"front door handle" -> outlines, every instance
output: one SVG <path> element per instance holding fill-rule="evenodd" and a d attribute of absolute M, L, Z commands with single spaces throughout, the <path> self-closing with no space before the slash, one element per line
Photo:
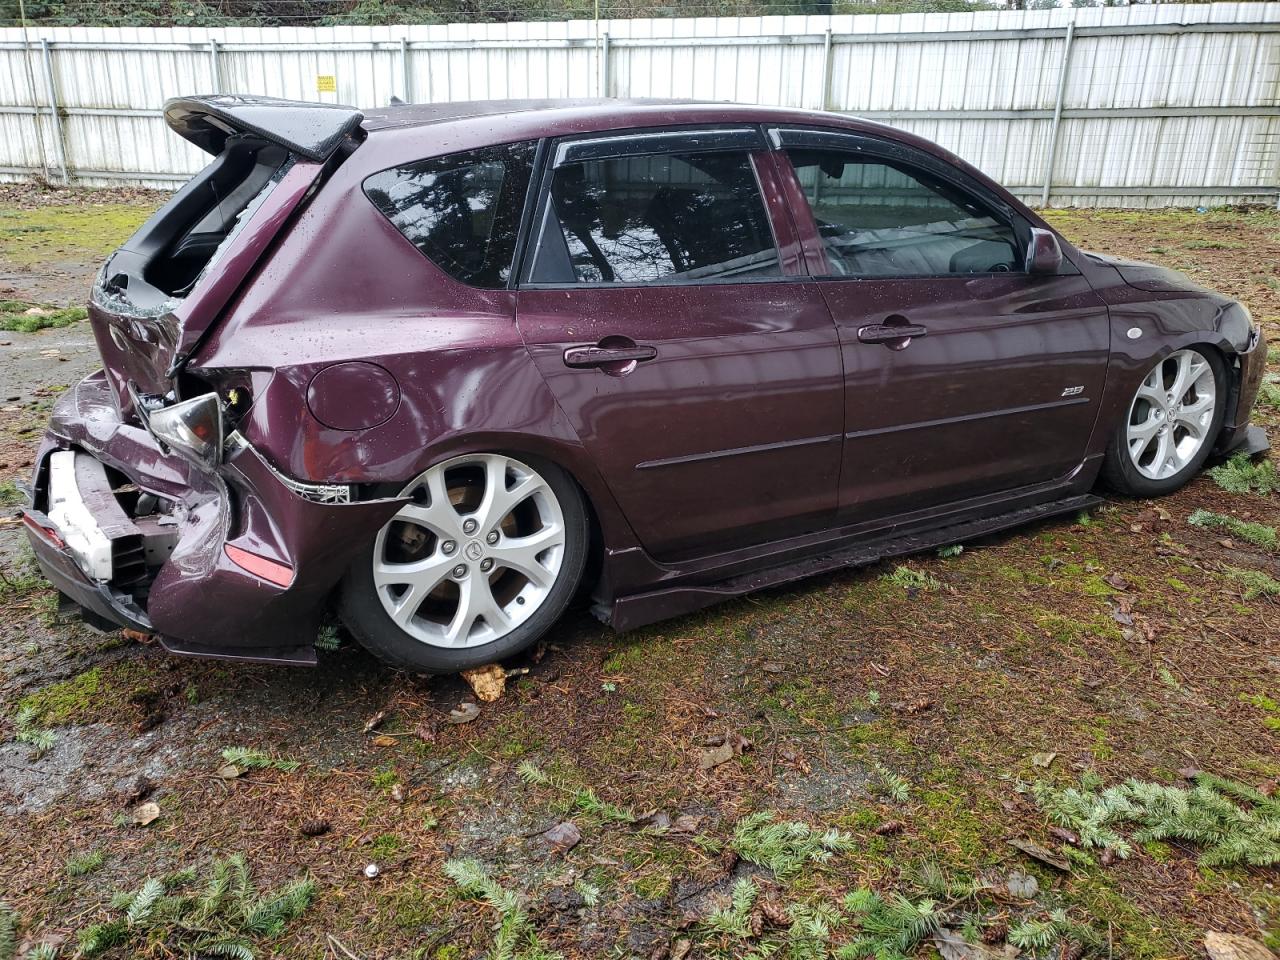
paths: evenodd
<path fill-rule="evenodd" d="M 614 364 L 632 364 L 654 359 L 657 355 L 657 349 L 651 346 L 631 344 L 627 346 L 603 346 L 598 344 L 574 346 L 566 348 L 563 355 L 565 365 L 574 368 L 582 368 L 597 367 Z"/>
<path fill-rule="evenodd" d="M 912 339 L 927 336 L 928 328 L 918 324 L 885 322 L 887 323 L 867 325 L 858 328 L 857 334 L 859 341 L 866 343 L 883 344 L 895 349 L 901 349 L 907 346 Z"/>

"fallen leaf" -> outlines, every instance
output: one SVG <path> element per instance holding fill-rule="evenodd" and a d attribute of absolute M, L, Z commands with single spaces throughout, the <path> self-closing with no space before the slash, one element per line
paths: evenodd
<path fill-rule="evenodd" d="M 1049 834 L 1055 838 L 1061 841 L 1074 846 L 1078 846 L 1080 842 L 1079 836 L 1074 832 L 1062 827 L 1053 826 L 1049 828 Z"/>
<path fill-rule="evenodd" d="M 680 814 L 671 825 L 670 832 L 675 833 L 686 833 L 690 834 L 698 832 L 703 819 L 702 817 L 688 814 Z"/>
<path fill-rule="evenodd" d="M 498 700 L 504 693 L 507 673 L 499 664 L 490 664 L 484 666 L 462 671 L 461 676 L 471 687 L 479 700 L 486 703 Z"/>
<path fill-rule="evenodd" d="M 398 742 L 396 738 L 389 735 L 383 734 L 375 737 L 372 742 L 375 746 L 382 747 L 392 747 L 396 746 Z"/>
<path fill-rule="evenodd" d="M 681 938 L 674 941 L 670 951 L 670 960 L 686 960 L 692 949 L 692 942 L 688 939 Z"/>
<path fill-rule="evenodd" d="M 420 741 L 427 744 L 434 744 L 437 739 L 439 730 L 438 723 L 435 717 L 426 719 L 416 727 L 414 732 Z"/>
<path fill-rule="evenodd" d="M 662 811 L 655 811 L 640 818 L 635 821 L 635 826 L 640 829 L 648 829 L 660 831 L 665 831 L 669 829 L 671 825 L 671 821 L 669 815 Z"/>
<path fill-rule="evenodd" d="M 1038 767 L 1047 768 L 1052 765 L 1057 756 L 1056 752 L 1043 752 L 1033 754 L 1030 759 L 1033 765 Z"/>
<path fill-rule="evenodd" d="M 1103 866 L 1109 866 L 1113 865 L 1117 858 L 1115 850 L 1111 847 L 1105 847 L 1099 858 L 1100 862 Z"/>
<path fill-rule="evenodd" d="M 390 792 L 390 796 L 393 801 L 399 803 L 404 801 L 406 795 L 403 785 L 399 783 L 396 783 L 392 785 Z"/>
<path fill-rule="evenodd" d="M 233 764 L 228 763 L 221 766 L 215 771 L 214 776 L 218 778 L 227 780 L 239 778 L 244 772 L 241 768 Z"/>
<path fill-rule="evenodd" d="M 578 844 L 582 838 L 580 830 L 571 821 L 565 821 L 554 826 L 545 832 L 542 836 L 553 849 L 562 854 L 566 853 Z"/>
<path fill-rule="evenodd" d="M 154 802 L 147 802 L 139 806 L 133 811 L 132 818 L 134 823 L 139 826 L 146 826 L 154 822 L 160 815 L 160 807 Z"/>
<path fill-rule="evenodd" d="M 923 697 L 910 702 L 899 702 L 892 704 L 892 708 L 897 712 L 904 713 L 911 715 L 929 710 L 934 706 L 934 701 L 926 697 Z"/>
<path fill-rule="evenodd" d="M 726 740 L 719 745 L 703 751 L 699 761 L 699 769 L 706 771 L 732 760 L 735 755 L 734 746 Z"/>
<path fill-rule="evenodd" d="M 957 931 L 941 928 L 934 933 L 934 944 L 942 960 L 1010 960 L 1019 956 L 1019 949 L 1006 944 L 1000 947 L 991 946 L 985 943 L 972 944 L 968 942 Z"/>
<path fill-rule="evenodd" d="M 785 672 L 785 666 L 780 663 L 771 661 L 763 664 L 761 668 L 764 672 L 772 674 L 781 674 Z"/>
<path fill-rule="evenodd" d="M 447 722 L 454 724 L 464 724 L 475 720 L 480 714 L 480 709 L 477 704 L 470 701 L 465 701 L 452 710 L 446 717 Z"/>
<path fill-rule="evenodd" d="M 1121 574 L 1113 572 L 1102 579 L 1106 584 L 1117 590 L 1126 591 L 1129 589 L 1129 583 Z"/>
<path fill-rule="evenodd" d="M 1009 844 L 1029 856 L 1063 872 L 1070 873 L 1071 869 L 1070 864 L 1063 856 L 1029 839 L 1016 838 L 1008 840 Z"/>
<path fill-rule="evenodd" d="M 148 644 L 152 642 L 153 637 L 152 633 L 126 628 L 122 630 L 123 636 L 128 639 L 139 643 Z"/>
<path fill-rule="evenodd" d="M 1277 960 L 1276 954 L 1258 941 L 1239 935 L 1210 930 L 1204 937 L 1204 945 L 1210 960 Z"/>

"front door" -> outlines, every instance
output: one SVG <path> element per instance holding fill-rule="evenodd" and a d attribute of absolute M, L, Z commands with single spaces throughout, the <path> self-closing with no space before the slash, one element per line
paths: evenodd
<path fill-rule="evenodd" d="M 803 131 L 776 131 L 797 176 L 788 183 L 797 208 L 800 231 L 809 234 L 823 293 L 838 327 L 846 381 L 846 415 L 840 510 L 843 520 L 857 521 L 888 517 L 1063 478 L 1081 464 L 1095 422 L 1106 374 L 1110 330 L 1106 308 L 1084 277 L 1066 260 L 1057 275 L 1031 275 L 1025 267 L 1029 226 L 1011 206 L 954 167 L 905 146 L 871 138 Z"/>
<path fill-rule="evenodd" d="M 843 384 L 838 337 L 817 284 L 805 280 L 792 222 L 779 197 L 774 165 L 757 128 L 643 133 L 561 142 L 553 149 L 517 302 L 518 325 L 534 360 L 601 472 L 644 547 L 658 558 L 713 553 L 826 525 L 834 520 L 843 423 Z"/>

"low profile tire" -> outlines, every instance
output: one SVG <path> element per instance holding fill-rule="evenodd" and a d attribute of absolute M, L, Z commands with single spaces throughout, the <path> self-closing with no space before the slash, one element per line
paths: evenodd
<path fill-rule="evenodd" d="M 1102 473 L 1105 483 L 1120 493 L 1137 497 L 1156 497 L 1170 494 L 1185 485 L 1203 466 L 1215 444 L 1224 419 L 1227 373 L 1222 357 L 1212 348 L 1192 347 L 1178 350 L 1156 363 L 1147 373 L 1126 408 L 1126 414 L 1108 446 Z"/>
<path fill-rule="evenodd" d="M 449 673 L 497 661 L 530 646 L 558 619 L 573 596 L 581 578 L 588 547 L 588 520 L 582 496 L 573 480 L 555 465 L 533 458 L 481 452 L 457 457 L 431 467 L 400 491 L 413 500 L 379 531 L 373 543 L 358 556 L 344 580 L 340 600 L 342 618 L 363 647 L 390 664 L 421 672 Z"/>

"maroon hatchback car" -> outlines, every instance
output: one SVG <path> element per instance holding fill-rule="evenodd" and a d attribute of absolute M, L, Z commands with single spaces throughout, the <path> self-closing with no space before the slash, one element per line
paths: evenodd
<path fill-rule="evenodd" d="M 934 144 L 878 124 L 821 113 L 719 104 L 602 101 L 492 102 L 393 107 L 375 112 L 249 97 L 209 96 L 169 101 L 168 125 L 216 158 L 108 259 L 92 291 L 91 320 L 104 365 L 58 401 L 37 462 L 25 524 L 46 576 L 95 623 L 155 632 L 173 652 L 304 663 L 330 604 L 372 653 L 406 668 L 445 672 L 496 660 L 532 643 L 581 595 L 604 621 L 622 630 L 814 573 L 958 541 L 1091 504 L 1098 478 L 1125 495 L 1154 496 L 1178 489 L 1214 455 L 1267 448 L 1250 419 L 1266 348 L 1245 307 L 1167 270 L 1078 251 L 1000 186 Z"/>

